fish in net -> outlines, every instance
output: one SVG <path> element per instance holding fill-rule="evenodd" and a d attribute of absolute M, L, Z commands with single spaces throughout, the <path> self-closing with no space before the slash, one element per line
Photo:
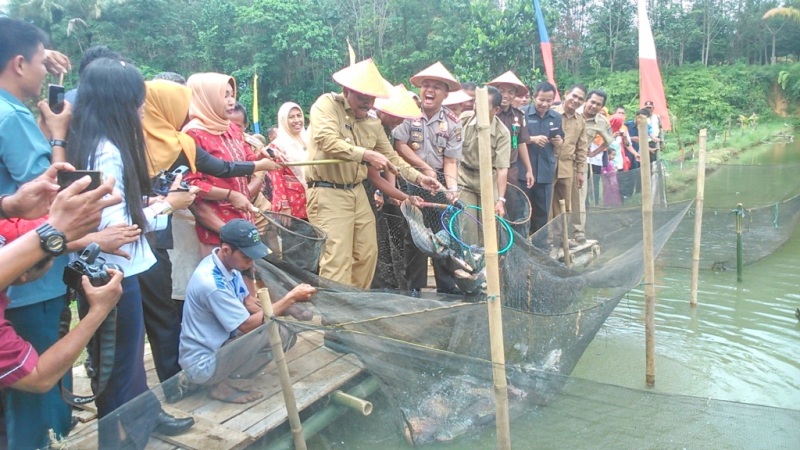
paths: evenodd
<path fill-rule="evenodd" d="M 392 405 L 397 430 L 413 445 L 450 440 L 493 421 L 492 368 L 488 326 L 487 300 L 482 292 L 466 303 L 431 292 L 428 297 L 414 298 L 392 292 L 364 291 L 339 285 L 281 262 L 271 264 L 258 262 L 258 275 L 270 286 L 281 286 L 276 295 L 302 281 L 321 287 L 312 301 L 321 315 L 330 345 L 354 353 L 381 382 L 381 389 Z M 641 209 L 622 211 L 592 211 L 587 214 L 587 233 L 592 232 L 603 245 L 603 252 L 585 264 L 568 268 L 551 257 L 549 249 L 559 239 L 552 222 L 527 241 L 517 234 L 513 243 L 500 259 L 502 313 L 511 410 L 518 412 L 535 405 L 547 404 L 557 393 L 583 352 L 623 295 L 638 284 L 643 276 Z M 655 210 L 654 215 L 655 252 L 662 248 L 690 205 L 686 202 Z M 309 330 L 318 326 L 306 323 L 287 323 L 297 331 Z M 429 239 L 433 230 L 425 228 Z"/>

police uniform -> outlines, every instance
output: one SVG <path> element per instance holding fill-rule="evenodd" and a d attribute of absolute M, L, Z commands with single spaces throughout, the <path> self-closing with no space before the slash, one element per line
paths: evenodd
<path fill-rule="evenodd" d="M 458 117 L 448 108 L 441 106 L 439 110 L 429 118 L 424 115 L 419 119 L 407 119 L 392 131 L 395 141 L 406 143 L 423 161 L 436 171 L 440 182 L 446 186 L 443 171 L 444 157 L 462 160 L 462 128 Z M 405 244 L 405 255 L 406 277 L 410 289 L 418 290 L 427 286 L 427 256 L 420 251 L 414 243 L 409 231 Z M 457 289 L 451 265 L 447 259 L 434 259 L 433 263 L 437 292 L 456 293 Z M 431 202 L 446 203 L 447 201 L 443 193 L 432 197 L 429 192 L 418 188 L 410 187 L 407 194 L 420 196 Z M 439 217 L 440 211 L 424 210 L 425 223 L 434 233 L 441 229 Z"/>
<path fill-rule="evenodd" d="M 509 132 L 510 138 L 510 164 L 508 172 L 508 182 L 522 188 L 526 186 L 525 179 L 525 172 L 520 170 L 521 162 L 518 160 L 519 156 L 519 146 L 522 145 L 524 150 L 529 137 L 525 115 L 521 110 L 510 105 L 507 111 L 502 110 L 497 114 L 497 118 L 503 123 Z M 521 172 L 523 178 L 519 178 Z"/>
<path fill-rule="evenodd" d="M 394 151 L 387 138 L 380 120 L 374 118 L 356 119 L 353 111 L 342 94 L 330 93 L 322 96 L 313 104 L 310 114 L 309 160 L 332 159 L 344 159 L 352 162 L 328 165 L 309 166 L 304 170 L 308 186 L 307 197 L 307 209 L 309 221 L 327 233 L 328 237 L 320 263 L 320 276 L 345 284 L 362 288 L 369 288 L 374 274 L 377 261 L 377 243 L 375 219 L 362 183 L 367 176 L 367 167 L 361 164 L 365 150 L 373 150 L 382 154 L 392 163 L 415 181 L 419 173 L 408 166 Z"/>

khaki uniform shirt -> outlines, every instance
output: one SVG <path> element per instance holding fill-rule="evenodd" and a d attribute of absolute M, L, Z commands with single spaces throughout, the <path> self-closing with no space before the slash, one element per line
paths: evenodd
<path fill-rule="evenodd" d="M 458 118 L 450 109 L 443 107 L 429 119 L 424 113 L 421 119 L 407 119 L 392 131 L 395 140 L 404 142 L 427 164 L 433 169 L 442 170 L 444 163 L 444 156 L 460 160 L 462 156 L 462 127 Z"/>
<path fill-rule="evenodd" d="M 513 164 L 518 160 L 518 146 L 521 144 L 527 144 L 529 137 L 525 115 L 521 110 L 510 106 L 506 112 L 502 110 L 497 114 L 497 118 L 503 123 L 509 132 L 511 137 L 511 144 L 510 163 Z"/>
<path fill-rule="evenodd" d="M 459 184 L 474 192 L 480 192 L 480 176 L 477 169 L 480 168 L 480 161 L 477 116 L 473 111 L 468 111 L 461 114 L 464 137 L 462 166 L 459 172 Z M 494 117 L 490 125 L 490 137 L 494 184 L 496 189 L 496 169 L 510 168 L 511 136 L 509 131 L 498 117 Z"/>
<path fill-rule="evenodd" d="M 586 132 L 587 126 L 583 117 L 578 112 L 569 117 L 564 111 L 563 104 L 552 109 L 562 114 L 562 127 L 564 131 L 564 141 L 560 148 L 557 149 L 558 161 L 557 178 L 569 178 L 575 176 L 575 169 L 579 173 L 585 173 L 588 148 L 588 142 Z"/>
<path fill-rule="evenodd" d="M 382 154 L 404 174 L 411 181 L 415 181 L 419 173 L 402 160 L 390 144 L 380 120 L 374 118 L 356 119 L 351 108 L 341 94 L 329 93 L 321 96 L 311 107 L 310 116 L 308 155 L 308 161 L 326 159 L 341 159 L 353 162 L 326 165 L 306 166 L 304 174 L 307 181 L 322 181 L 339 184 L 356 184 L 366 179 L 368 170 L 366 165 L 361 164 L 365 150 L 373 150 Z"/>

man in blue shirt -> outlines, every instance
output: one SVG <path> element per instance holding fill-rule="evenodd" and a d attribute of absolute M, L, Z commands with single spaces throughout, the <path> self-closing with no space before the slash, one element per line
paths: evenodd
<path fill-rule="evenodd" d="M 66 104 L 63 113 L 56 115 L 50 110 L 46 101 L 39 102 L 42 129 L 38 126 L 31 111 L 24 105 L 23 100 L 38 98 L 48 69 L 48 58 L 44 47 L 48 38 L 41 30 L 25 22 L 8 18 L 0 18 L 0 195 L 7 195 L 15 192 L 22 184 L 39 176 L 49 167 L 52 161 L 64 161 L 66 140 L 71 112 L 70 104 Z M 61 279 L 67 256 L 55 258 L 52 269 L 38 281 L 9 289 L 8 294 L 11 300 L 6 316 L 20 336 L 32 344 L 41 355 L 58 339 L 59 316 L 63 307 L 66 288 Z M 71 410 L 61 397 L 57 386 L 46 393 L 40 395 L 11 390 L 5 394 L 4 401 L 9 448 L 22 449 L 47 447 L 48 443 L 48 429 L 53 429 L 57 436 L 67 436 L 71 422 Z M 65 378 L 65 387 L 72 388 L 69 373 Z"/>
<path fill-rule="evenodd" d="M 258 230 L 250 221 L 234 218 L 220 229 L 221 246 L 200 262 L 189 282 L 186 293 L 181 334 L 179 362 L 191 383 L 212 387 L 208 394 L 213 398 L 228 403 L 248 403 L 262 397 L 261 392 L 241 390 L 225 381 L 233 374 L 249 376 L 256 373 L 271 360 L 267 328 L 261 326 L 264 320 L 263 313 L 254 294 L 255 286 L 250 277 L 246 282 L 242 274 L 253 271 L 254 260 L 267 256 L 267 248 L 261 241 Z M 317 290 L 306 284 L 300 284 L 272 305 L 275 316 L 282 315 L 296 302 L 308 301 Z M 292 344 L 294 335 L 282 326 L 281 331 L 284 348 Z"/>

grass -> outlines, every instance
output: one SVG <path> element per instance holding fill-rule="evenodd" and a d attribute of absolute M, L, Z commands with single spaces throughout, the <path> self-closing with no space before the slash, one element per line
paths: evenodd
<path fill-rule="evenodd" d="M 749 150 L 759 146 L 784 140 L 786 135 L 793 135 L 795 131 L 791 123 L 783 120 L 775 120 L 761 123 L 757 127 L 741 129 L 737 125 L 729 131 L 725 130 L 708 137 L 706 151 L 706 174 L 712 173 L 717 165 L 730 162 Z M 697 175 L 697 161 L 692 157 L 697 149 L 698 138 L 692 138 L 685 146 L 684 163 L 680 164 L 681 154 L 678 148 L 677 140 L 674 136 L 667 139 L 667 145 L 662 157 L 671 162 L 669 174 L 666 186 L 667 194 L 673 196 L 693 187 L 696 183 Z"/>

